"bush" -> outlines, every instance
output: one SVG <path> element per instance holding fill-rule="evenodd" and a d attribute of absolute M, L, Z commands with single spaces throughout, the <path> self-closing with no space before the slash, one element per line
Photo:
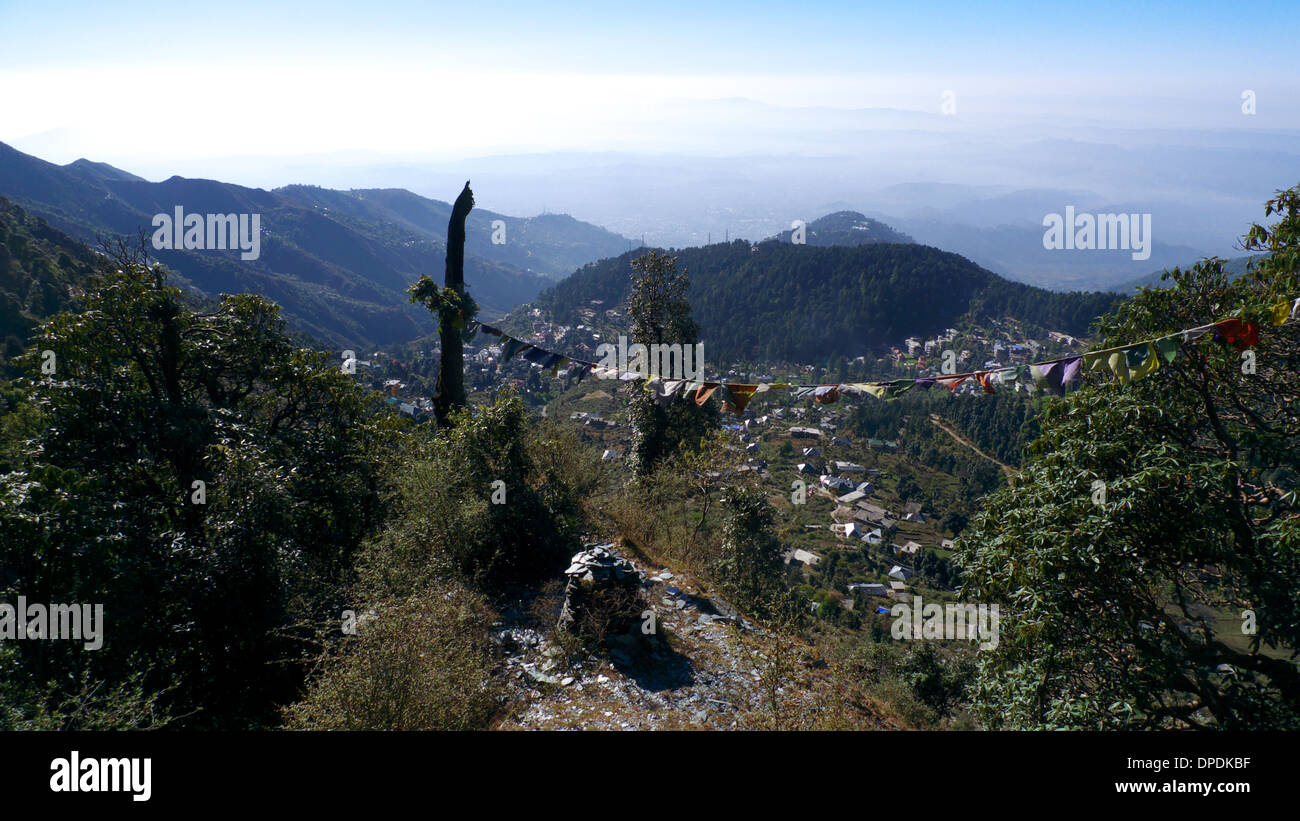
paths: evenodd
<path fill-rule="evenodd" d="M 325 653 L 304 700 L 285 710 L 286 726 L 296 729 L 329 730 L 466 730 L 487 728 L 501 704 L 502 687 L 495 674 L 492 648 L 487 631 L 493 618 L 483 598 L 462 587 L 438 587 L 401 599 L 390 600 L 376 605 L 377 617 Z"/>
<path fill-rule="evenodd" d="M 485 591 L 498 590 L 507 584 L 534 581 L 561 570 L 578 545 L 575 535 L 581 510 L 579 496 L 568 483 L 581 481 L 581 463 L 547 451 L 560 450 L 556 434 L 530 434 L 527 410 L 518 398 L 504 395 L 491 404 L 455 412 L 455 427 L 438 431 L 414 457 L 397 469 L 397 514 L 380 536 L 364 549 L 359 568 L 363 598 L 409 595 L 440 581 L 457 581 Z"/>

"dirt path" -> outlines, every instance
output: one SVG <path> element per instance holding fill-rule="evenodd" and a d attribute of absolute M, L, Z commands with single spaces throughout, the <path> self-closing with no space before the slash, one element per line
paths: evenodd
<path fill-rule="evenodd" d="M 1017 475 L 1018 471 L 986 453 L 944 423 L 938 415 L 931 414 L 930 419 L 936 426 L 950 435 L 954 440 L 970 449 L 987 460 L 999 466 L 1007 478 L 1008 484 L 1012 484 L 1013 478 Z"/>

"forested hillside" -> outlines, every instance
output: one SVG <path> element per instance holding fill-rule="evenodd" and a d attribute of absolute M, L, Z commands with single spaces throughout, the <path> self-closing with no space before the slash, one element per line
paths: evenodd
<path fill-rule="evenodd" d="M 1 362 L 19 354 L 39 321 L 70 306 L 73 290 L 84 286 L 94 264 L 94 255 L 83 245 L 0 196 L 0 338 L 3 342 Z"/>
<path fill-rule="evenodd" d="M 440 274 L 445 264 L 445 234 L 450 205 L 400 190 L 339 191 L 299 185 L 270 191 L 211 180 L 172 177 L 157 184 L 99 162 L 79 161 L 61 167 L 0 144 L 0 194 L 83 242 L 96 243 L 99 236 L 151 234 L 154 214 L 172 214 L 178 206 L 189 214 L 260 214 L 260 256 L 245 261 L 238 252 L 205 250 L 151 250 L 151 254 L 181 275 L 177 281 L 204 295 L 251 292 L 274 299 L 291 325 L 339 348 L 406 342 L 434 329 L 427 313 L 410 306 L 404 289 L 422 273 Z M 465 281 L 486 316 L 500 315 L 537 294 L 554 276 L 627 247 L 624 237 L 558 214 L 521 220 L 478 209 L 470 219 Z M 505 222 L 505 235 L 493 242 L 493 221 Z"/>
<path fill-rule="evenodd" d="M 913 244 L 872 244 L 855 247 L 819 247 L 771 241 L 753 244 L 741 240 L 672 252 L 691 277 L 690 302 L 712 361 L 750 360 L 821 361 L 832 355 L 857 356 L 912 335 L 935 333 L 962 318 L 1014 316 L 1028 327 L 1048 328 L 1076 335 L 1085 334 L 1092 320 L 1109 309 L 1117 297 L 1110 293 L 1058 293 L 1005 280 L 954 254 Z M 629 289 L 630 261 L 639 251 L 588 265 L 540 295 L 534 304 L 562 322 L 577 322 L 596 299 L 605 310 L 625 302 Z"/>

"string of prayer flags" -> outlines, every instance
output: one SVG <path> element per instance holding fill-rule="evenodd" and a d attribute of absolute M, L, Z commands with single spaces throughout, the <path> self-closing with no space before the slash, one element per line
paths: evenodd
<path fill-rule="evenodd" d="M 1216 336 L 1229 344 L 1239 353 L 1256 346 L 1259 339 L 1259 328 L 1255 324 L 1240 318 L 1233 318 L 1216 324 Z"/>
<path fill-rule="evenodd" d="M 1189 343 L 1195 341 L 1208 333 L 1215 330 L 1215 325 L 1213 323 L 1182 331 L 1179 335 L 1183 342 Z"/>
<path fill-rule="evenodd" d="M 1129 380 L 1139 379 L 1155 371 L 1160 367 L 1161 359 L 1155 345 L 1149 342 L 1131 346 L 1124 351 L 1129 372 Z"/>
<path fill-rule="evenodd" d="M 1213 332 L 1215 339 L 1232 345 L 1239 353 L 1258 344 L 1260 329 L 1255 323 L 1236 317 L 1123 346 L 1091 351 L 1051 361 L 967 373 L 929 376 L 885 382 L 806 385 L 783 383 L 735 384 L 665 378 L 661 375 L 627 371 L 561 355 L 511 336 L 498 328 L 476 321 L 465 322 L 466 334 L 482 332 L 502 339 L 502 362 L 508 361 L 516 355 L 533 364 L 550 368 L 554 376 L 561 366 L 568 366 L 568 374 L 579 382 L 593 372 L 598 378 L 624 381 L 643 380 L 641 387 L 654 395 L 654 401 L 664 407 L 683 394 L 702 406 L 717 391 L 724 410 L 738 415 L 743 413 L 754 395 L 772 390 L 790 390 L 795 398 L 811 398 L 824 405 L 836 402 L 841 394 L 867 394 L 883 400 L 892 399 L 915 387 L 925 389 L 941 384 L 951 393 L 974 377 L 984 393 L 995 393 L 997 385 L 1014 383 L 1027 372 L 1037 388 L 1059 395 L 1084 372 L 1110 371 L 1122 385 L 1145 376 L 1176 360 L 1182 346 Z M 1300 316 L 1300 298 L 1287 298 L 1274 304 L 1267 312 L 1272 323 L 1278 325 Z"/>
<path fill-rule="evenodd" d="M 712 394 L 719 389 L 719 385 L 715 383 L 702 385 L 695 390 L 694 400 L 698 406 L 703 406 Z"/>
<path fill-rule="evenodd" d="M 816 388 L 813 393 L 814 400 L 823 404 L 831 404 L 837 402 L 839 395 L 839 385 L 823 385 Z"/>
<path fill-rule="evenodd" d="M 722 407 L 724 411 L 728 411 L 738 415 L 742 414 L 750 400 L 758 389 L 757 385 L 724 384 L 722 388 L 724 392 Z"/>
<path fill-rule="evenodd" d="M 1058 396 L 1064 395 L 1065 387 L 1076 379 L 1081 369 L 1083 357 L 1080 355 L 1050 363 L 1030 365 L 1030 371 L 1032 380 L 1039 389 L 1047 390 Z"/>
<path fill-rule="evenodd" d="M 854 383 L 841 386 L 853 392 L 864 393 L 883 400 L 895 398 L 915 386 L 918 382 L 914 382 L 880 384 L 872 383 Z"/>
<path fill-rule="evenodd" d="M 1172 334 L 1155 340 L 1154 344 L 1160 356 L 1162 356 L 1167 363 L 1173 363 L 1178 354 L 1179 350 L 1179 334 Z"/>
<path fill-rule="evenodd" d="M 579 383 L 583 380 L 586 375 L 592 371 L 593 366 L 587 363 L 579 361 L 571 361 L 569 372 L 572 377 Z"/>
<path fill-rule="evenodd" d="M 549 368 L 557 364 L 562 357 L 559 355 L 533 346 L 522 352 L 522 358 L 527 361 L 544 368 Z"/>
<path fill-rule="evenodd" d="M 533 347 L 530 343 L 527 343 L 512 337 L 507 337 L 503 347 L 503 362 L 508 362 L 515 354 Z"/>
<path fill-rule="evenodd" d="M 1299 297 L 1293 305 L 1290 300 L 1284 299 L 1275 304 L 1271 310 L 1271 318 L 1274 325 L 1281 325 L 1291 318 L 1295 315 L 1295 308 L 1300 305 L 1300 299 Z"/>

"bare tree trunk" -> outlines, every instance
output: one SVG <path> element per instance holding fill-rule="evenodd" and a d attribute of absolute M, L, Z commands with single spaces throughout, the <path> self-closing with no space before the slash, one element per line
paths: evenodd
<path fill-rule="evenodd" d="M 460 330 L 443 320 L 440 325 L 441 356 L 437 392 L 435 399 L 435 416 L 440 427 L 449 423 L 450 410 L 466 405 L 464 385 L 463 346 Z M 466 237 L 465 222 L 474 205 L 473 195 L 468 182 L 454 203 L 447 230 L 445 285 L 461 294 L 465 293 L 464 276 L 464 249 Z"/>

